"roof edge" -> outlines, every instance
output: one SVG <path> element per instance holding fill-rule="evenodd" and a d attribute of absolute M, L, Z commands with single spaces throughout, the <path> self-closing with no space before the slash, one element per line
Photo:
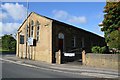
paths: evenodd
<path fill-rule="evenodd" d="M 89 33 L 93 34 L 102 38 L 105 38 L 101 36 L 90 31 L 85 30 L 81 28 L 77 27 L 76 26 L 65 23 L 54 19 L 41 15 L 33 11 L 33 12 L 30 13 L 21 25 L 17 31 L 19 31 L 19 30 L 29 17 L 30 15 L 34 13 L 35 14 L 42 17 L 46 18 L 55 22 L 62 23 L 62 24 L 70 26 L 75 28 L 78 29 L 82 30 Z"/>
<path fill-rule="evenodd" d="M 20 26 L 17 31 L 21 30 L 20 29 L 27 20 L 28 18 L 33 12 L 31 12 L 23 22 Z"/>
<path fill-rule="evenodd" d="M 40 16 L 44 17 L 53 21 L 54 22 L 62 23 L 63 24 L 73 27 L 77 29 L 80 29 L 81 30 L 89 33 L 95 35 L 102 38 L 105 38 L 101 36 L 90 31 L 85 30 L 81 28 L 77 27 L 76 26 L 65 23 L 58 20 L 53 19 L 39 14 L 35 12 L 32 12 Z"/>

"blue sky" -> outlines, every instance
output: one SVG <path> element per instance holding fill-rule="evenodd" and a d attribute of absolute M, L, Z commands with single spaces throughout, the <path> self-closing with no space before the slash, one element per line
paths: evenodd
<path fill-rule="evenodd" d="M 103 11 L 106 4 L 105 2 L 29 2 L 29 12 L 31 12 L 33 11 L 37 13 L 54 19 L 70 24 L 75 26 L 86 30 L 92 32 L 101 36 L 104 36 L 103 32 L 100 31 L 100 27 L 97 25 L 102 22 L 104 14 Z M 22 23 L 25 19 L 27 15 L 26 16 L 27 3 L 23 2 L 15 3 L 15 2 L 13 3 L 2 3 L 2 15 L 0 15 L 0 18 L 2 18 L 2 34 L 0 34 L 1 35 L 6 34 L 15 33 L 18 28 Z M 8 28 L 8 30 L 4 30 L 7 28 Z"/>

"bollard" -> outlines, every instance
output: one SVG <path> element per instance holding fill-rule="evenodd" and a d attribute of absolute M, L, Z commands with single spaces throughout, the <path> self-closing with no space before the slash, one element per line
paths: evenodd
<path fill-rule="evenodd" d="M 86 59 L 85 54 L 86 53 L 84 49 L 82 52 L 82 64 L 85 64 L 85 57 Z"/>
<path fill-rule="evenodd" d="M 60 49 L 57 53 L 56 51 L 56 62 L 57 64 L 61 64 L 61 52 Z"/>

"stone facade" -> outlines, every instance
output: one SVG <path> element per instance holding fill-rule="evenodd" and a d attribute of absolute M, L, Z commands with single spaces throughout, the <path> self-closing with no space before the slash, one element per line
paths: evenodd
<path fill-rule="evenodd" d="M 81 54 L 80 49 L 84 47 L 87 52 L 90 52 L 92 46 L 99 45 L 99 46 L 103 46 L 105 45 L 104 38 L 101 37 L 97 35 L 79 28 L 77 28 L 71 25 L 66 24 L 44 16 L 42 16 L 33 12 L 32 11 L 28 17 L 23 23 L 18 30 L 17 37 L 17 51 L 16 56 L 23 58 L 28 58 L 28 59 L 44 61 L 50 63 L 55 62 L 55 53 L 59 50 L 63 51 L 62 52 L 79 52 L 78 54 Z M 32 46 L 28 45 L 28 41 L 27 43 L 29 37 L 33 37 L 35 45 L 36 46 Z M 24 38 L 24 44 L 20 44 L 20 36 L 21 34 Z M 80 56 L 77 56 L 77 53 L 76 54 L 76 58 Z M 39 25 L 39 29 L 38 27 Z"/>
<path fill-rule="evenodd" d="M 44 17 L 40 16 L 36 15 L 38 14 L 32 13 L 31 13 L 21 26 L 18 31 L 17 38 L 17 56 L 19 57 L 26 58 L 24 57 L 34 60 L 38 60 L 45 61 L 51 63 L 52 61 L 51 62 L 52 52 L 52 38 L 51 40 L 52 36 L 52 21 Z M 34 23 L 33 27 L 34 26 L 33 38 L 36 39 L 37 39 L 37 35 L 36 37 L 37 31 L 37 27 L 36 22 L 38 21 L 40 22 L 39 29 L 39 39 L 40 40 L 36 41 L 36 46 L 29 46 L 27 42 L 26 31 L 27 30 L 26 26 L 28 25 L 29 26 L 28 30 L 29 28 L 28 33 L 29 34 L 28 37 L 32 36 L 31 35 L 31 23 L 32 19 Z M 24 35 L 24 44 L 20 44 L 20 35 Z M 49 24 L 49 25 L 46 24 L 50 23 Z"/>
<path fill-rule="evenodd" d="M 53 57 L 56 55 L 54 55 L 59 49 L 59 33 L 62 33 L 64 35 L 63 44 L 63 52 L 71 52 L 69 53 L 74 52 L 76 53 L 76 56 L 73 58 L 77 59 L 80 59 L 82 56 L 81 52 L 82 50 L 80 49 L 85 48 L 86 53 L 87 52 L 91 52 L 92 45 L 93 46 L 97 46 L 95 45 L 100 46 L 104 46 L 105 44 L 104 38 L 101 37 L 97 35 L 92 33 L 79 28 L 73 27 L 75 26 L 70 25 L 60 22 L 59 22 L 55 20 L 53 21 L 52 32 L 52 42 L 53 40 L 52 45 L 53 45 L 52 48 L 53 46 L 52 50 L 53 48 L 52 52 L 53 50 L 52 54 L 53 52 Z M 56 58 L 53 58 L 53 62 L 54 60 Z"/>

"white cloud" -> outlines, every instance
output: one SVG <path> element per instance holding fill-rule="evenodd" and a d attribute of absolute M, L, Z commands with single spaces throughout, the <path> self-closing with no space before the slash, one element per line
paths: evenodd
<path fill-rule="evenodd" d="M 13 34 L 17 32 L 18 27 L 20 27 L 20 23 L 17 23 L 23 21 L 26 17 L 27 16 L 27 12 L 25 11 L 27 11 L 26 7 L 22 4 L 16 3 L 4 3 L 6 4 L 2 4 L 1 7 L 2 11 L 0 11 L 0 19 L 4 19 L 4 23 L 0 22 L 0 36 L 4 35 L 5 34 Z"/>
<path fill-rule="evenodd" d="M 100 22 L 99 25 L 103 23 L 104 22 Z"/>
<path fill-rule="evenodd" d="M 53 10 L 54 17 L 57 18 L 64 18 L 64 19 L 68 17 L 68 13 L 62 10 L 56 11 L 58 10 Z"/>
<path fill-rule="evenodd" d="M 0 29 L 3 35 L 4 34 L 13 34 L 17 32 L 18 27 L 20 27 L 20 23 L 4 23 L 0 22 L 1 26 L 0 24 Z"/>
<path fill-rule="evenodd" d="M 104 13 L 103 12 L 99 12 L 96 16 L 97 19 L 100 19 L 104 17 Z"/>
<path fill-rule="evenodd" d="M 2 12 L 4 13 L 2 13 L 1 11 L 0 15 L 0 19 L 6 19 L 8 17 L 7 13 Z"/>
<path fill-rule="evenodd" d="M 87 21 L 85 16 L 80 16 L 76 17 L 78 16 L 73 16 L 72 18 L 68 19 L 69 22 L 80 23 L 86 23 L 86 21 Z"/>
<path fill-rule="evenodd" d="M 3 9 L 4 13 L 2 13 L 2 16 L 3 18 L 7 16 L 8 15 L 14 19 L 15 20 L 23 20 L 26 16 L 27 11 L 26 13 L 27 10 L 26 7 L 23 6 L 23 5 L 16 3 L 17 4 L 9 3 L 4 3 L 6 4 L 2 4 L 1 7 Z M 1 13 L 0 16 L 1 18 Z"/>
<path fill-rule="evenodd" d="M 61 10 L 53 10 L 54 18 L 65 20 L 72 23 L 78 23 L 82 24 L 87 22 L 87 20 L 85 16 L 76 16 L 72 15 L 65 11 Z"/>

